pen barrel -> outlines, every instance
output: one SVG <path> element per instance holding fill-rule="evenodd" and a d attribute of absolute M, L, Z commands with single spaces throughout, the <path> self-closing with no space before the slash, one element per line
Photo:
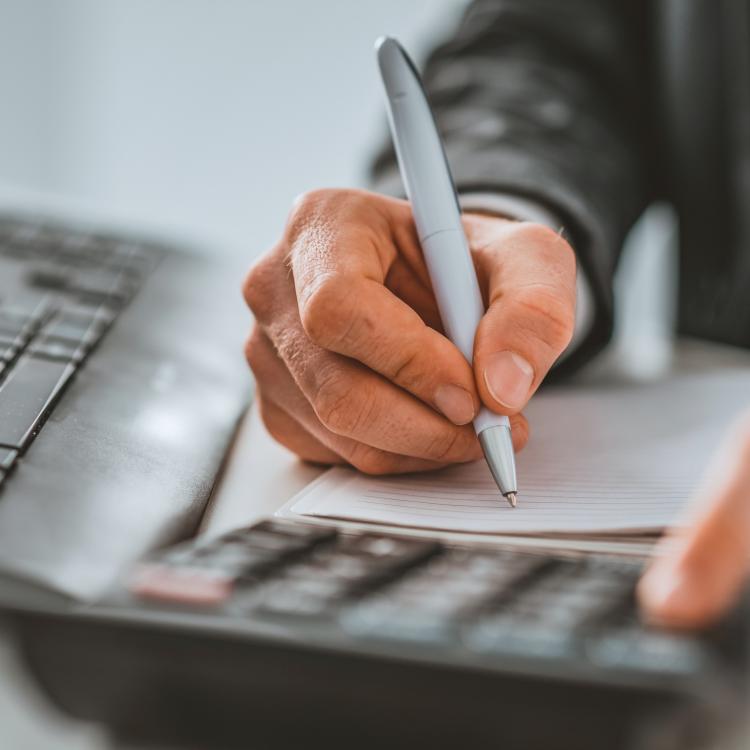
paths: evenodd
<path fill-rule="evenodd" d="M 422 249 L 443 325 L 447 336 L 463 354 L 469 363 L 473 363 L 473 353 L 475 334 L 485 310 L 466 236 L 463 230 L 442 230 L 421 240 Z M 475 431 L 479 434 L 490 427 L 509 427 L 509 418 L 494 413 L 483 407 L 474 421 Z"/>
<path fill-rule="evenodd" d="M 475 333 L 484 312 L 484 306 L 466 237 L 463 231 L 450 229 L 437 232 L 421 240 L 422 249 L 443 325 L 448 337 L 464 355 L 470 364 L 473 360 L 473 349 Z"/>

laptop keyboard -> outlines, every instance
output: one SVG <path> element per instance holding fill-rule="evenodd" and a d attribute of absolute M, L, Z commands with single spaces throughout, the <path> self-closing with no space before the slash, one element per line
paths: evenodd
<path fill-rule="evenodd" d="M 211 541 L 197 541 L 170 548 L 138 566 L 130 580 L 131 596 L 163 607 L 178 606 L 238 621 L 260 621 L 300 627 L 309 635 L 311 625 L 337 638 L 449 650 L 504 662 L 511 658 L 558 660 L 599 669 L 681 677 L 694 675 L 706 666 L 707 650 L 695 636 L 649 628 L 638 620 L 634 591 L 642 565 L 629 560 L 614 558 L 568 558 L 499 549 L 449 546 L 435 540 L 378 533 L 340 533 L 334 527 L 269 520 Z"/>
<path fill-rule="evenodd" d="M 0 258 L 8 261 L 7 267 L 19 275 L 19 282 L 11 296 L 0 301 L 0 486 L 10 474 L 16 463 L 39 432 L 63 392 L 158 261 L 157 252 L 138 244 L 39 223 L 0 219 Z"/>

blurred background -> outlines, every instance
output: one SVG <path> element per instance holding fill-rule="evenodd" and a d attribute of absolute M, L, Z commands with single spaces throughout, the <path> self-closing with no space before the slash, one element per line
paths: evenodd
<path fill-rule="evenodd" d="M 0 120 L 0 184 L 64 197 L 106 217 L 197 239 L 218 252 L 256 254 L 275 240 L 293 197 L 311 187 L 364 185 L 367 158 L 385 134 L 385 117 L 372 46 L 380 33 L 398 34 L 417 57 L 455 24 L 464 3 L 457 0 L 379 0 L 375 3 L 290 0 L 57 0 L 0 0 L 0 88 L 5 116 Z"/>
<path fill-rule="evenodd" d="M 385 114 L 373 56 L 374 38 L 383 33 L 397 35 L 420 62 L 431 45 L 450 32 L 466 3 L 460 0 L 379 0 L 371 3 L 331 0 L 0 0 L 0 207 L 49 208 L 111 224 L 173 237 L 248 263 L 277 239 L 292 200 L 302 191 L 319 186 L 365 186 L 368 159 L 385 135 Z M 620 278 L 618 339 L 669 356 L 663 342 L 669 331 L 669 304 L 657 293 L 671 273 L 674 228 L 669 209 L 656 206 L 633 234 Z M 91 750 L 108 746 L 98 729 L 69 723 L 44 702 L 26 676 L 8 638 L 0 638 L 0 747 L 13 749 Z"/>

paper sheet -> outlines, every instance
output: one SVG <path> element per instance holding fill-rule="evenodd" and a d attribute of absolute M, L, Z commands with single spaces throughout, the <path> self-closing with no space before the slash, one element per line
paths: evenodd
<path fill-rule="evenodd" d="M 332 469 L 298 496 L 291 509 L 298 514 L 452 531 L 480 533 L 540 533 L 563 534 L 634 533 L 656 531 L 674 522 L 689 498 L 719 440 L 740 407 L 750 404 L 750 368 L 732 368 L 677 375 L 653 384 L 550 389 L 534 398 L 527 412 L 533 433 L 527 448 L 518 455 L 519 507 L 512 510 L 498 493 L 484 461 L 426 474 L 380 478 L 365 476 L 344 468 Z"/>

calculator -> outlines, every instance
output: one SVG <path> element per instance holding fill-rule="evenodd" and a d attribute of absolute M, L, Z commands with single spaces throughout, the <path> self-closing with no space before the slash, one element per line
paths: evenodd
<path fill-rule="evenodd" d="M 709 633 L 670 632 L 645 625 L 638 616 L 633 591 L 642 566 L 637 560 L 607 556 L 555 555 L 492 545 L 460 545 L 403 533 L 350 532 L 329 524 L 270 519 L 213 539 L 197 539 L 160 550 L 138 564 L 110 596 L 94 605 L 19 612 L 27 658 L 55 701 L 76 715 L 102 720 L 128 738 L 142 734 L 199 747 L 256 747 L 283 747 L 316 746 L 371 747 L 680 748 L 702 747 L 742 714 L 745 697 L 747 615 L 743 606 Z"/>

